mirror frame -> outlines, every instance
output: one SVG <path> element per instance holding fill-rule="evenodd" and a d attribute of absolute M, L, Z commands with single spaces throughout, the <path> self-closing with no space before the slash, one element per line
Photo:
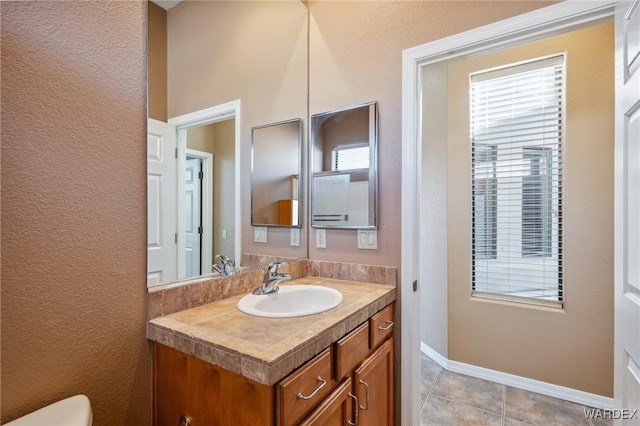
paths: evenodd
<path fill-rule="evenodd" d="M 378 129 L 379 125 L 377 101 L 372 101 L 326 112 L 311 115 L 310 120 L 309 157 L 309 184 L 310 216 L 310 224 L 311 228 L 328 229 L 362 229 L 371 230 L 378 229 Z M 369 108 L 369 146 L 370 154 L 368 174 L 369 189 L 368 190 L 369 224 L 365 225 L 350 225 L 316 224 L 313 219 L 314 203 L 314 176 L 319 175 L 335 175 L 351 173 L 347 171 L 341 172 L 324 171 L 314 172 L 314 161 L 317 127 L 320 120 L 324 123 L 330 116 L 365 107 Z"/>
<path fill-rule="evenodd" d="M 303 222 L 303 203 L 304 197 L 301 191 L 302 186 L 301 183 L 304 169 L 303 158 L 303 148 L 302 144 L 303 134 L 303 121 L 300 117 L 273 123 L 257 126 L 251 128 L 251 153 L 250 155 L 251 185 L 250 216 L 251 226 L 256 227 L 295 228 L 301 229 Z M 256 130 L 258 130 L 291 123 L 297 123 L 298 175 L 298 179 L 296 185 L 297 198 L 298 204 L 297 208 L 298 212 L 298 223 L 295 225 L 264 223 L 257 222 L 254 218 L 254 182 L 255 178 L 254 171 L 254 157 L 255 145 L 254 134 Z"/>

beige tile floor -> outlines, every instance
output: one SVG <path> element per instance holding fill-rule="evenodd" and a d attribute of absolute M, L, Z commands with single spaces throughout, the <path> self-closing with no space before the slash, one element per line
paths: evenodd
<path fill-rule="evenodd" d="M 613 425 L 612 421 L 586 419 L 584 412 L 585 406 L 531 392 L 525 391 L 500 384 L 447 371 L 425 355 L 421 353 L 421 426 L 478 426 L 482 425 L 511 426 L 537 425 L 544 426 L 568 426 L 577 425 L 590 426 Z"/>

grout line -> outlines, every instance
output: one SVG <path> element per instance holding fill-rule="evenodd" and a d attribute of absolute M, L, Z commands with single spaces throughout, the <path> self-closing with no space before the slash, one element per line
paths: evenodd
<path fill-rule="evenodd" d="M 422 411 L 427 401 L 431 395 L 433 389 L 435 385 L 436 381 L 440 375 L 443 369 L 444 368 L 440 367 L 438 372 L 432 381 L 427 392 L 425 396 L 424 401 L 423 400 L 420 407 L 420 411 Z"/>
<path fill-rule="evenodd" d="M 487 409 L 480 408 L 476 406 L 470 405 L 463 402 L 457 401 L 443 396 L 437 395 L 435 397 L 440 398 L 458 405 L 461 405 L 471 409 L 483 412 L 489 414 L 493 416 L 499 416 L 500 418 L 500 414 L 486 410 Z"/>
<path fill-rule="evenodd" d="M 504 426 L 505 422 L 506 412 L 506 394 L 507 386 L 505 385 L 503 385 L 502 412 L 502 420 L 501 422 L 502 426 Z"/>

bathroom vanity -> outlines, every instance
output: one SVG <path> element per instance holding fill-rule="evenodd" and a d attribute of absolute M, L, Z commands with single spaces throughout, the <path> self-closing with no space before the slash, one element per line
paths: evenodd
<path fill-rule="evenodd" d="M 153 319 L 148 323 L 148 337 L 154 341 L 154 425 L 298 425 L 394 424 L 393 363 L 393 305 L 396 287 L 315 277 L 295 280 L 291 284 L 310 284 L 326 286 L 342 292 L 344 299 L 338 307 L 322 313 L 297 318 L 265 318 L 244 314 L 237 309 L 238 296 Z"/>

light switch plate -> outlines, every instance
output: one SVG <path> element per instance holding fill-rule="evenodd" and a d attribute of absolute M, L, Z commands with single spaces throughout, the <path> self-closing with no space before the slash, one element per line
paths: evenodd
<path fill-rule="evenodd" d="M 267 228 L 265 227 L 254 227 L 254 242 L 261 243 L 267 243 Z"/>
<path fill-rule="evenodd" d="M 299 247 L 300 245 L 300 229 L 298 228 L 291 228 L 290 242 L 290 246 Z"/>
<path fill-rule="evenodd" d="M 357 235 L 357 249 L 377 249 L 377 230 L 358 230 Z"/>
<path fill-rule="evenodd" d="M 326 248 L 326 229 L 316 229 L 316 248 Z"/>

